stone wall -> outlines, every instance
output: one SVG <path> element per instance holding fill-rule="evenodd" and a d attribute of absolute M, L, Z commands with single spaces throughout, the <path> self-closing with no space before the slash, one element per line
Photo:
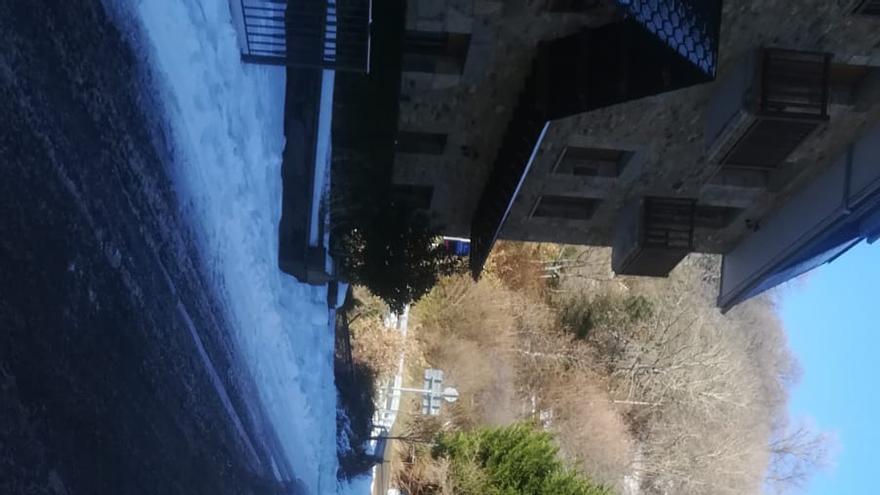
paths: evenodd
<path fill-rule="evenodd" d="M 403 73 L 399 130 L 448 134 L 445 153 L 437 155 L 399 153 L 395 161 L 394 182 L 402 184 L 429 184 L 434 186 L 432 209 L 447 235 L 469 236 L 471 216 L 482 190 L 514 103 L 529 70 L 539 41 L 568 34 L 586 25 L 599 25 L 613 18 L 615 10 L 598 1 L 595 9 L 583 15 L 544 13 L 537 2 L 522 0 L 495 1 L 477 0 L 413 0 L 408 3 L 407 30 L 440 31 L 471 34 L 470 44 L 462 74 Z"/>

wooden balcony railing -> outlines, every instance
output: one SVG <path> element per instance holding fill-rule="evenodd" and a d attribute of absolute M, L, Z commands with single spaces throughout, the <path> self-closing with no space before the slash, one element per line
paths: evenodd
<path fill-rule="evenodd" d="M 669 198 L 645 197 L 634 201 L 624 208 L 619 216 L 615 241 L 613 249 L 612 264 L 615 272 L 619 274 L 645 276 L 666 276 L 688 254 L 694 250 L 694 235 L 696 212 L 696 201 L 688 198 Z"/>
<path fill-rule="evenodd" d="M 661 198 L 649 197 L 644 199 L 644 208 L 643 217 L 644 225 L 642 243 L 643 247 L 652 248 L 692 251 L 694 247 L 694 230 L 696 206 L 695 200 L 683 198 Z"/>
<path fill-rule="evenodd" d="M 760 102 L 759 113 L 763 115 L 799 119 L 807 119 L 828 120 L 829 82 L 831 55 L 827 53 L 821 53 L 774 49 L 766 49 L 763 54 L 761 73 Z"/>
<path fill-rule="evenodd" d="M 830 54 L 776 49 L 765 49 L 761 54 L 756 101 L 745 109 L 749 114 L 749 119 L 742 121 L 736 131 L 728 134 L 724 141 L 715 147 L 722 149 L 727 148 L 719 161 L 724 168 L 754 170 L 769 172 L 775 170 L 821 125 L 829 119 L 828 112 L 830 88 Z"/>

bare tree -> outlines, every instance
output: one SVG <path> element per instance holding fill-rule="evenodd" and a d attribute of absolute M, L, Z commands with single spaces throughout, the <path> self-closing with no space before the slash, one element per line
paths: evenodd
<path fill-rule="evenodd" d="M 787 388 L 797 376 L 797 368 L 788 351 L 782 329 L 770 305 L 763 301 L 752 302 L 724 317 L 714 307 L 712 296 L 717 280 L 701 275 L 715 269 L 712 259 L 699 258 L 685 263 L 668 281 L 631 281 L 632 292 L 644 296 L 652 303 L 650 318 L 628 318 L 626 297 L 617 297 L 618 304 L 602 300 L 604 295 L 582 295 L 580 304 L 592 304 L 590 328 L 582 340 L 592 351 L 592 371 L 606 375 L 608 397 L 626 415 L 638 443 L 639 456 L 632 465 L 649 493 L 760 493 L 768 464 L 782 460 L 770 442 L 777 418 L 784 417 Z M 818 443 L 801 443 L 800 462 L 785 462 L 784 480 L 813 472 L 809 453 L 820 455 L 822 449 Z M 568 345 L 557 345 L 556 357 L 574 358 Z M 605 311 L 599 319 L 595 311 Z"/>
<path fill-rule="evenodd" d="M 802 488 L 814 473 L 829 466 L 831 457 L 831 450 L 835 443 L 834 438 L 827 433 L 819 431 L 813 426 L 804 421 L 791 425 L 783 424 L 775 431 L 770 443 L 770 460 L 766 477 L 767 485 L 778 493 L 786 493 L 796 489 Z"/>
<path fill-rule="evenodd" d="M 603 482 L 620 487 L 624 477 L 638 484 L 644 493 L 711 494 L 761 493 L 768 486 L 780 491 L 799 485 L 826 462 L 828 437 L 809 429 L 786 427 L 788 389 L 798 380 L 799 368 L 787 348 L 786 339 L 771 300 L 758 298 L 722 316 L 715 307 L 717 259 L 701 255 L 688 258 L 667 280 L 609 279 L 594 266 L 607 252 L 562 248 L 555 250 L 532 246 L 505 246 L 479 285 L 462 278 L 445 280 L 414 309 L 424 356 L 430 363 L 441 365 L 462 384 L 463 398 L 449 410 L 450 423 L 462 427 L 493 421 L 501 407 L 517 408 L 520 417 L 531 417 L 556 433 L 563 452 L 576 465 Z M 518 401 L 498 394 L 514 387 Z"/>

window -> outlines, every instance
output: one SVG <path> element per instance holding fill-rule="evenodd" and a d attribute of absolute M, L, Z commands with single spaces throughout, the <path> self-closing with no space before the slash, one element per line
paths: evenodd
<path fill-rule="evenodd" d="M 855 13 L 865 15 L 880 16 L 880 0 L 863 0 L 858 6 L 855 10 Z"/>
<path fill-rule="evenodd" d="M 572 13 L 583 12 L 600 7 L 600 2 L 596 0 L 545 0 L 544 9 L 550 12 L 568 12 Z"/>
<path fill-rule="evenodd" d="M 433 186 L 417 185 L 395 184 L 392 191 L 392 204 L 414 210 L 429 210 L 431 205 L 433 194 Z"/>
<path fill-rule="evenodd" d="M 445 149 L 447 138 L 447 134 L 407 131 L 399 131 L 397 137 L 396 150 L 401 153 L 412 153 L 436 155 L 442 154 Z"/>
<path fill-rule="evenodd" d="M 560 218 L 572 220 L 589 220 L 594 213 L 599 203 L 598 199 L 591 198 L 556 196 L 541 196 L 538 201 L 533 212 L 533 217 L 556 218 Z"/>
<path fill-rule="evenodd" d="M 722 229 L 727 227 L 738 217 L 742 210 L 740 208 L 719 206 L 697 205 L 695 212 L 695 226 L 700 228 L 713 229 Z"/>
<path fill-rule="evenodd" d="M 831 64 L 829 71 L 829 82 L 832 87 L 837 86 L 853 87 L 858 85 L 869 73 L 871 67 L 862 65 L 838 64 Z"/>
<path fill-rule="evenodd" d="M 710 180 L 711 184 L 755 189 L 764 188 L 767 186 L 769 179 L 769 172 L 765 170 L 754 170 L 724 166 Z"/>
<path fill-rule="evenodd" d="M 553 173 L 566 175 L 608 177 L 617 177 L 629 157 L 630 153 L 621 150 L 567 146 L 560 155 L 553 169 Z"/>
<path fill-rule="evenodd" d="M 470 35 L 461 33 L 417 31 L 406 31 L 403 53 L 403 71 L 415 72 L 459 74 L 463 71 L 470 41 Z"/>

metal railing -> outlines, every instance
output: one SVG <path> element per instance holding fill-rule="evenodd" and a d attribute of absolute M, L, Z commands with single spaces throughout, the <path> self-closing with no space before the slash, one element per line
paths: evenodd
<path fill-rule="evenodd" d="M 245 49 L 242 57 L 246 62 L 364 72 L 369 70 L 370 48 L 371 0 L 240 0 L 242 18 L 244 27 Z"/>
<path fill-rule="evenodd" d="M 818 128 L 828 120 L 829 105 L 831 54 L 779 49 L 760 50 L 760 69 L 755 75 L 756 87 L 752 93 L 756 97 L 747 104 L 748 118 L 741 120 L 733 133 L 724 140 L 730 145 L 719 161 L 725 168 L 769 172 L 777 170 L 800 145 Z"/>
<path fill-rule="evenodd" d="M 286 16 L 287 0 L 241 0 L 240 5 L 244 28 L 246 51 L 242 56 L 253 59 L 248 61 L 286 65 L 287 61 Z"/>
<path fill-rule="evenodd" d="M 761 73 L 761 91 L 760 110 L 761 114 L 801 118 L 812 118 L 824 120 L 828 118 L 828 105 L 830 89 L 830 76 L 831 54 L 777 49 L 764 50 Z"/>

